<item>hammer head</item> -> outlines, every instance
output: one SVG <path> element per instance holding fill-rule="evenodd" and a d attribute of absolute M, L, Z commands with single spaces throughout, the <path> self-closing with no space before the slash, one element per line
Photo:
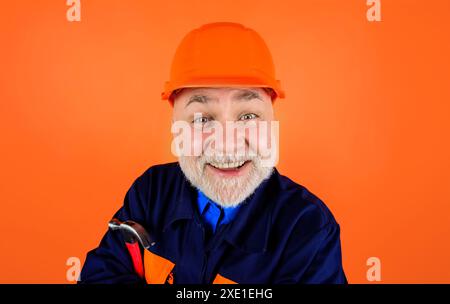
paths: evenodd
<path fill-rule="evenodd" d="M 120 230 L 124 238 L 126 243 L 135 243 L 137 240 L 141 244 L 143 248 L 147 249 L 155 245 L 155 242 L 141 225 L 133 221 L 129 220 L 123 222 L 115 218 L 113 218 L 108 225 L 111 230 Z"/>

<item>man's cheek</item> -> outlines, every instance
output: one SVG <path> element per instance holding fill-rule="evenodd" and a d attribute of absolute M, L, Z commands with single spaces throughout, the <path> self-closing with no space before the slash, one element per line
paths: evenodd
<path fill-rule="evenodd" d="M 191 155 L 189 156 L 193 156 L 197 157 L 201 155 L 203 150 L 203 144 L 204 140 L 202 130 L 195 127 L 191 129 L 190 143 L 191 149 Z"/>
<path fill-rule="evenodd" d="M 260 121 L 257 126 L 258 132 L 257 131 L 258 137 L 256 151 L 263 161 L 262 165 L 271 167 L 275 166 L 278 161 L 279 123 L 278 121 Z"/>

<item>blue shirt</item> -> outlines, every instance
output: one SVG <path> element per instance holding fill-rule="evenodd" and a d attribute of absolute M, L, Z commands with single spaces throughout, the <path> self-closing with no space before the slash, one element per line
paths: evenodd
<path fill-rule="evenodd" d="M 214 233 L 219 225 L 226 224 L 232 221 L 235 217 L 239 209 L 240 205 L 233 207 L 229 207 L 225 208 L 220 206 L 216 203 L 209 199 L 204 193 L 197 189 L 198 194 L 197 203 L 199 212 L 203 221 L 210 231 Z"/>
<path fill-rule="evenodd" d="M 197 205 L 198 193 L 185 177 L 178 163 L 171 163 L 151 167 L 135 180 L 126 194 L 123 205 L 113 216 L 121 221 L 132 220 L 142 225 L 157 243 L 148 249 L 147 255 L 158 256 L 153 262 L 165 261 L 172 265 L 167 282 L 177 284 L 210 284 L 219 276 L 237 283 L 251 284 L 347 283 L 342 264 L 340 236 L 340 228 L 330 211 L 322 201 L 307 189 L 282 175 L 275 169 L 271 176 L 260 184 L 251 196 L 241 205 L 233 221 L 220 226 L 209 240 L 205 240 L 204 228 L 198 215 Z M 120 232 L 108 230 L 97 247 L 88 253 L 81 272 L 80 283 L 147 283 L 134 270 L 132 260 Z M 166 269 L 148 267 L 144 272 L 151 277 L 166 274 Z"/>

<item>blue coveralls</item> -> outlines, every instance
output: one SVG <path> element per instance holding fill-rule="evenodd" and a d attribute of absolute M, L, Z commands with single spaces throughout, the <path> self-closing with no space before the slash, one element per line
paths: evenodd
<path fill-rule="evenodd" d="M 322 201 L 302 186 L 283 176 L 275 169 L 269 179 L 265 180 L 241 206 L 234 220 L 227 224 L 220 225 L 215 233 L 208 237 L 206 228 L 196 208 L 197 191 L 186 179 L 177 162 L 150 167 L 132 185 L 125 196 L 124 204 L 114 216 L 122 221 L 132 220 L 141 224 L 156 240 L 156 245 L 150 248 L 151 252 L 175 264 L 173 271 L 173 283 L 188 284 L 195 283 L 202 284 L 211 283 L 218 274 L 236 283 L 254 284 L 267 283 L 279 284 L 312 283 L 347 283 L 342 264 L 340 238 L 340 229 L 332 214 Z M 80 283 L 97 283 L 146 282 L 134 273 L 132 262 L 121 235 L 116 231 L 108 231 L 97 248 L 89 252 L 81 273 Z"/>

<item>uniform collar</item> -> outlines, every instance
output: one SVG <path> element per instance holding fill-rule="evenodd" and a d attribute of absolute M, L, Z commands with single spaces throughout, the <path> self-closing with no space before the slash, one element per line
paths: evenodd
<path fill-rule="evenodd" d="M 224 239 L 237 248 L 247 252 L 256 253 L 264 252 L 268 250 L 269 240 L 272 224 L 272 214 L 273 209 L 276 204 L 276 194 L 279 193 L 279 185 L 276 183 L 278 174 L 277 170 L 275 169 L 270 177 L 261 183 L 252 195 L 241 204 L 241 209 L 227 231 Z"/>
<path fill-rule="evenodd" d="M 176 222 L 180 220 L 190 220 L 194 219 L 194 212 L 193 203 L 197 198 L 197 194 L 195 188 L 188 182 L 183 173 L 179 165 L 175 168 L 180 172 L 177 172 L 179 183 L 178 182 L 179 187 L 178 189 L 174 189 L 174 191 L 177 191 L 176 199 L 170 204 L 164 225 L 163 230 L 164 231 L 171 225 Z"/>

